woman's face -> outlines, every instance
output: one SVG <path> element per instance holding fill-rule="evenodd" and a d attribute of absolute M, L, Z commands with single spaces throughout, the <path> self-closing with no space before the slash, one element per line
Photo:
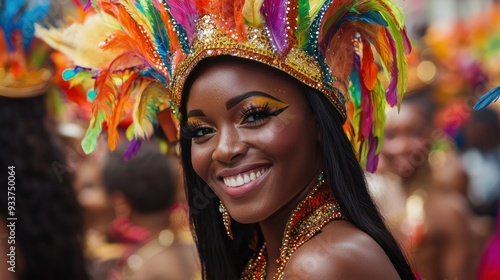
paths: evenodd
<path fill-rule="evenodd" d="M 385 129 L 384 141 L 381 154 L 384 158 L 389 170 L 403 178 L 411 177 L 417 169 L 426 163 L 432 144 L 431 132 L 433 126 L 426 121 L 423 110 L 418 107 L 418 105 L 403 103 L 399 113 L 395 109 L 390 111 L 387 117 L 387 121 Z"/>
<path fill-rule="evenodd" d="M 319 134 L 314 116 L 302 91 L 296 82 L 263 66 L 240 62 L 217 61 L 204 68 L 191 86 L 187 102 L 187 121 L 192 142 L 191 155 L 194 170 L 211 188 L 224 204 L 234 219 L 242 223 L 254 223 L 264 220 L 285 206 L 296 197 L 307 187 L 322 168 L 319 143 Z"/>

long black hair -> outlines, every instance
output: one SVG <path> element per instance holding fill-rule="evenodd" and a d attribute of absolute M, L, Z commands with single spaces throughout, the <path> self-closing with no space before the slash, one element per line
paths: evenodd
<path fill-rule="evenodd" d="M 303 86 L 305 94 L 316 117 L 321 136 L 320 143 L 326 176 L 330 179 L 332 191 L 341 206 L 342 212 L 349 221 L 368 234 L 382 247 L 402 279 L 415 279 L 411 269 L 406 259 L 394 238 L 387 229 L 368 191 L 363 171 L 357 159 L 352 146 L 343 130 L 343 121 L 341 116 L 324 94 L 307 86 Z M 190 218 L 195 234 L 195 238 L 202 266 L 204 279 L 239 279 L 250 257 L 259 246 L 256 246 L 255 237 L 262 241 L 262 236 L 257 224 L 244 225 L 232 220 L 232 229 L 234 237 L 232 241 L 227 237 L 219 209 L 219 200 L 206 183 L 194 171 L 191 159 L 191 140 L 181 136 L 180 142 L 182 163 L 184 168 L 188 202 L 190 207 Z M 186 117 L 186 104 L 190 85 L 203 68 L 217 61 L 228 59 L 227 57 L 216 57 L 203 60 L 194 70 L 188 78 L 183 93 L 180 111 L 181 115 Z M 237 61 L 242 59 L 231 57 L 230 62 Z M 181 120 L 181 126 L 186 126 L 186 120 Z M 258 63 L 247 60 L 242 60 L 246 63 Z"/>
<path fill-rule="evenodd" d="M 70 279 L 79 280 L 89 279 L 86 270 L 82 245 L 83 229 L 82 211 L 72 186 L 72 179 L 65 161 L 65 157 L 56 139 L 47 125 L 46 95 L 41 95 L 36 97 L 26 98 L 10 98 L 0 97 L 0 126 L 2 130 L 0 136 L 0 164 L 3 173 L 7 175 L 7 166 L 14 166 L 15 176 L 15 189 L 11 189 L 15 196 L 15 211 L 11 213 L 17 218 L 15 225 L 15 246 L 18 266 L 22 267 L 22 271 L 16 271 L 16 279 L 31 279 L 64 280 Z M 3 186 L 0 196 L 2 207 L 0 207 L 0 217 L 4 220 L 11 215 L 7 211 L 7 188 Z"/>

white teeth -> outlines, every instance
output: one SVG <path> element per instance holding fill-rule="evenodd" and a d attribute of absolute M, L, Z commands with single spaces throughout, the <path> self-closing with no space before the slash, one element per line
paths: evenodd
<path fill-rule="evenodd" d="M 240 176 L 238 176 L 237 179 L 237 186 L 240 186 L 244 184 L 244 179 Z"/>
<path fill-rule="evenodd" d="M 238 187 L 255 180 L 261 176 L 265 173 L 266 169 L 265 168 L 263 169 L 256 172 L 258 173 L 252 172 L 248 174 L 241 174 L 236 177 L 228 178 L 223 178 L 223 181 L 226 186 L 231 187 Z"/>

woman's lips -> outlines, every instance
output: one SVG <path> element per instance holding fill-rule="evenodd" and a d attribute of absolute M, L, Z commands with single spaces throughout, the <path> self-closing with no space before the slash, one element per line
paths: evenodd
<path fill-rule="evenodd" d="M 235 198 L 244 196 L 253 190 L 261 184 L 262 180 L 264 180 L 269 171 L 270 167 L 266 166 L 267 167 L 261 167 L 248 171 L 225 177 L 221 177 L 221 185 L 226 193 L 230 196 Z"/>
<path fill-rule="evenodd" d="M 248 172 L 237 174 L 239 175 L 233 176 L 223 177 L 222 179 L 225 185 L 232 188 L 239 187 L 243 186 L 243 185 L 256 180 L 258 178 L 262 176 L 268 168 L 266 167 L 264 168 L 259 169 L 261 170 L 253 170 Z"/>

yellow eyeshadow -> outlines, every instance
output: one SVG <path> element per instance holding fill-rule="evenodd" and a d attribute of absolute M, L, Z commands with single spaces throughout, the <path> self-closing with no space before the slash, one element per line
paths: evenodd
<path fill-rule="evenodd" d="M 271 108 L 281 109 L 281 108 L 289 106 L 289 105 L 283 102 L 265 97 L 255 96 L 257 97 L 252 97 L 250 102 L 259 105 L 266 105 L 270 107 Z"/>

